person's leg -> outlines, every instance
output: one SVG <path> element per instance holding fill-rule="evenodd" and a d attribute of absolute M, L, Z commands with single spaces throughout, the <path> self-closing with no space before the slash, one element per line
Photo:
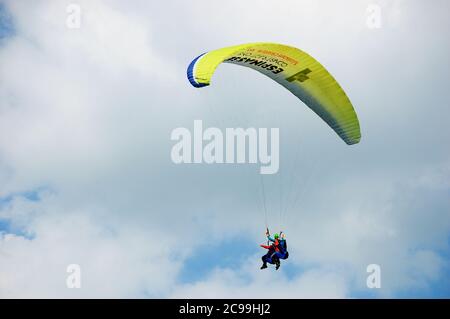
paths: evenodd
<path fill-rule="evenodd" d="M 274 262 L 272 258 L 272 257 L 274 253 L 270 252 L 267 253 L 267 254 L 262 257 L 265 259 L 266 263 L 274 264 Z"/>
<path fill-rule="evenodd" d="M 281 253 L 276 252 L 278 253 L 274 253 L 271 258 L 273 262 L 276 266 L 276 270 L 278 270 L 280 266 L 280 262 L 279 255 Z"/>
<path fill-rule="evenodd" d="M 265 255 L 261 257 L 263 264 L 260 269 L 264 269 L 268 267 L 267 266 L 266 255 Z"/>
<path fill-rule="evenodd" d="M 283 259 L 283 260 L 288 258 L 288 254 L 287 252 L 285 253 L 277 252 L 276 255 L 278 259 Z"/>

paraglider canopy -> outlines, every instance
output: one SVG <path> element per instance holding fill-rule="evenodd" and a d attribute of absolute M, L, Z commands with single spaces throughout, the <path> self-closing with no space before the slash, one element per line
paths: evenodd
<path fill-rule="evenodd" d="M 361 137 L 359 122 L 353 107 L 348 97 L 336 80 L 321 64 L 308 54 L 297 48 L 285 45 L 273 43 L 252 43 L 223 48 L 205 53 L 192 60 L 186 72 L 189 80 L 194 87 L 199 88 L 209 85 L 213 74 L 221 62 L 236 64 L 254 69 L 267 76 L 286 88 L 302 101 L 320 117 L 337 133 L 340 138 L 350 145 L 358 143 Z"/>

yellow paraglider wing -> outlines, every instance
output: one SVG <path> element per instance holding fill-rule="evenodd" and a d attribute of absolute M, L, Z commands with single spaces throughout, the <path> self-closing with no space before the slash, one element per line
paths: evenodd
<path fill-rule="evenodd" d="M 197 57 L 190 64 L 187 71 L 188 79 L 193 86 L 199 88 L 209 85 L 212 75 L 219 64 L 223 62 L 236 64 L 252 68 L 269 77 L 286 88 L 301 100 L 318 115 L 349 145 L 359 143 L 361 136 L 358 118 L 348 97 L 335 79 L 321 64 L 309 55 L 299 49 L 284 45 L 272 43 L 251 43 L 224 48 L 208 52 Z"/>

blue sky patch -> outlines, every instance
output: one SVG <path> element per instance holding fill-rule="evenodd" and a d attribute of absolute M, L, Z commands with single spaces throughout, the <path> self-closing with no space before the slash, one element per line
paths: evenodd
<path fill-rule="evenodd" d="M 0 3 L 0 43 L 6 38 L 10 37 L 14 35 L 14 26 L 12 17 L 4 4 Z"/>
<path fill-rule="evenodd" d="M 199 281 L 205 278 L 216 268 L 239 268 L 244 260 L 255 254 L 259 247 L 251 240 L 247 238 L 234 238 L 215 245 L 211 243 L 206 243 L 202 245 L 184 262 L 184 266 L 179 275 L 179 281 L 183 283 L 191 283 Z M 264 255 L 262 251 L 260 255 Z"/>

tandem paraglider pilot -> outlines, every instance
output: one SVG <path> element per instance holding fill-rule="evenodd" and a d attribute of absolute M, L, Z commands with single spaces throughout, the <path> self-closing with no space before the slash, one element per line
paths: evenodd
<path fill-rule="evenodd" d="M 262 255 L 262 260 L 263 264 L 260 269 L 264 269 L 267 268 L 267 263 L 271 264 L 275 264 L 277 271 L 280 266 L 280 259 L 286 259 L 290 256 L 287 250 L 287 243 L 284 232 L 280 232 L 280 236 L 277 232 L 272 238 L 267 228 L 265 235 L 267 236 L 268 245 L 259 245 L 263 248 L 268 249 L 268 251 L 263 257 Z"/>

